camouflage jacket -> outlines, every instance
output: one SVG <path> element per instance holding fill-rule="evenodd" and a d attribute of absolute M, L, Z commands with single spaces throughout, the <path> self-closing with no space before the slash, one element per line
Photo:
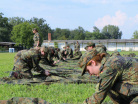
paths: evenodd
<path fill-rule="evenodd" d="M 35 33 L 33 38 L 34 42 L 34 46 L 36 46 L 38 41 L 39 41 L 39 33 Z"/>
<path fill-rule="evenodd" d="M 67 56 L 68 53 L 67 50 L 63 50 L 60 52 L 61 56 L 62 57 Z M 65 53 L 66 51 L 66 55 Z"/>
<path fill-rule="evenodd" d="M 53 61 L 53 57 L 55 57 L 55 48 L 53 47 L 48 47 L 48 51 L 49 49 L 48 54 L 48 59 L 51 65 L 52 63 L 53 65 L 54 59 Z"/>
<path fill-rule="evenodd" d="M 56 49 L 55 52 L 54 57 L 58 59 L 59 61 L 59 53 Z"/>
<path fill-rule="evenodd" d="M 66 50 L 68 54 L 68 56 L 73 56 L 73 50 L 70 48 L 66 49 Z"/>
<path fill-rule="evenodd" d="M 119 55 L 114 55 L 108 58 L 107 57 L 103 58 L 102 63 L 102 65 L 100 69 L 101 72 L 99 76 L 100 77 L 99 82 L 97 85 L 97 89 L 95 93 L 89 98 L 84 101 L 84 103 L 97 104 L 98 102 L 98 104 L 102 103 L 102 102 L 107 95 L 110 90 L 112 90 L 117 93 L 120 94 L 122 94 L 120 95 L 125 97 L 123 98 L 129 98 L 129 96 L 133 95 L 138 94 L 138 62 L 135 62 L 137 61 L 132 59 L 134 58 L 127 57 L 123 57 Z"/>
<path fill-rule="evenodd" d="M 74 49 L 75 47 L 75 51 L 79 51 L 80 49 L 80 44 L 75 44 Z"/>
<path fill-rule="evenodd" d="M 20 69 L 24 68 L 24 66 L 28 66 L 30 69 L 33 68 L 34 68 L 34 69 L 39 67 L 39 65 L 38 65 L 41 58 L 41 54 L 39 49 L 35 49 L 33 48 L 29 50 L 23 50 L 18 52 L 15 57 L 14 60 L 14 66 Z"/>

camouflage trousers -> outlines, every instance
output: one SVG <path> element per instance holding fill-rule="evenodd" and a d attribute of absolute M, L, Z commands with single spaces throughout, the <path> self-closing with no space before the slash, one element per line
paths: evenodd
<path fill-rule="evenodd" d="M 32 76 L 31 69 L 32 71 L 33 66 L 31 64 L 32 62 L 28 60 L 28 62 L 23 61 L 25 60 L 20 59 L 20 57 L 16 56 L 14 59 L 14 69 L 15 73 L 13 75 L 16 79 L 29 78 L 33 77 Z"/>
<path fill-rule="evenodd" d="M 23 97 L 14 97 L 8 100 L 0 100 L 0 104 L 51 104 L 49 103 L 48 102 L 44 100 L 39 98 L 35 98 Z"/>
<path fill-rule="evenodd" d="M 14 70 L 14 72 L 12 72 L 12 77 L 15 77 L 16 79 L 29 78 L 29 79 L 33 77 L 33 75 L 31 71 L 31 69 L 26 67 L 26 68 L 19 69 L 15 67 Z"/>

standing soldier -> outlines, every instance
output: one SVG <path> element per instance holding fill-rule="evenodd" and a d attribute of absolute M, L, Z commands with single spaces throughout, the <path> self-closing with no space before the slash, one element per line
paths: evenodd
<path fill-rule="evenodd" d="M 34 47 L 38 47 L 40 43 L 39 34 L 37 29 L 35 28 L 32 30 L 34 34 L 33 41 L 34 39 Z"/>
<path fill-rule="evenodd" d="M 25 78 L 29 78 L 29 79 L 33 77 L 33 75 L 31 71 L 32 70 L 33 70 L 42 74 L 43 75 L 47 75 L 45 76 L 49 75 L 49 72 L 39 66 L 39 61 L 41 60 L 41 56 L 44 56 L 47 52 L 46 48 L 44 47 L 40 47 L 42 48 L 33 48 L 29 50 L 24 50 L 20 51 L 15 55 L 14 62 L 14 72 L 11 72 L 10 74 L 11 78 L 20 79 Z"/>
<path fill-rule="evenodd" d="M 83 69 L 82 74 L 83 75 L 84 75 L 86 71 L 91 75 L 95 75 L 99 77 L 99 79 L 98 83 L 96 87 L 96 92 L 90 97 L 86 99 L 83 103 L 86 104 L 100 104 L 103 102 L 107 95 L 108 95 L 115 104 L 138 104 L 138 62 L 132 58 L 128 57 L 123 57 L 120 55 L 118 55 L 108 56 L 107 53 L 97 53 L 99 52 L 95 49 L 92 50 L 94 51 L 92 51 L 87 54 L 86 53 L 84 58 L 79 62 L 79 66 Z"/>
<path fill-rule="evenodd" d="M 74 47 L 75 52 L 74 55 L 75 57 L 77 54 L 80 50 L 80 45 L 78 41 L 77 42 Z"/>

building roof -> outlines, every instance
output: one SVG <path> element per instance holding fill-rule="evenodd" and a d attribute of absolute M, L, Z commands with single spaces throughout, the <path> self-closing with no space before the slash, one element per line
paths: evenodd
<path fill-rule="evenodd" d="M 101 39 L 99 40 L 52 40 L 50 41 L 46 40 L 42 41 L 45 43 L 46 42 L 66 42 L 70 44 L 72 43 L 76 43 L 78 41 L 80 43 L 86 43 L 90 42 L 97 43 L 113 43 L 114 42 L 121 43 L 128 42 L 126 43 L 131 42 L 137 42 L 138 44 L 138 39 Z"/>
<path fill-rule="evenodd" d="M 17 43 L 11 42 L 0 42 L 0 45 L 15 45 Z"/>

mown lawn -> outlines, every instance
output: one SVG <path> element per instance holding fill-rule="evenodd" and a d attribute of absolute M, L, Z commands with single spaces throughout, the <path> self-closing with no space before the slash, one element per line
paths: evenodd
<path fill-rule="evenodd" d="M 5 100 L 9 99 L 13 97 L 34 97 L 34 98 L 38 97 L 47 101 L 53 104 L 69 103 L 72 104 L 79 104 L 83 102 L 86 98 L 91 96 L 95 91 L 95 84 L 91 83 L 87 84 L 70 84 L 58 83 L 54 83 L 56 84 L 46 85 L 18 85 L 6 84 L 0 85 L 0 100 Z M 14 57 L 16 53 L 0 53 L 0 78 L 8 76 L 10 71 L 12 70 Z M 107 97 L 105 100 L 105 102 L 109 102 L 111 100 Z M 120 54 L 126 54 L 131 53 L 133 52 L 125 52 L 123 53 Z M 138 55 L 138 52 L 135 53 Z M 108 52 L 111 53 L 113 52 Z"/>

